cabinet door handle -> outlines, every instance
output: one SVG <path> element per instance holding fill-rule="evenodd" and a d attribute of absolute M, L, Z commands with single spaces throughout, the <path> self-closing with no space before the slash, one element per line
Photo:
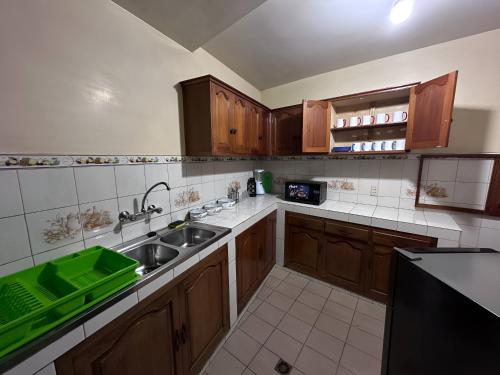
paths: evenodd
<path fill-rule="evenodd" d="M 234 128 L 233 130 L 233 134 L 236 134 L 237 132 L 237 128 Z"/>
<path fill-rule="evenodd" d="M 175 351 L 179 351 L 180 347 L 180 338 L 179 331 L 177 330 L 175 331 L 174 344 L 174 349 Z"/>
<path fill-rule="evenodd" d="M 187 331 L 186 328 L 185 324 L 182 324 L 182 335 L 181 333 L 182 344 L 185 344 L 186 342 Z"/>

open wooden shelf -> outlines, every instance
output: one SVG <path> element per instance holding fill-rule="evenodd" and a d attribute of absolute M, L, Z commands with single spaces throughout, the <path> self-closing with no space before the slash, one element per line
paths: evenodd
<path fill-rule="evenodd" d="M 383 151 L 365 151 L 351 152 L 353 151 L 347 152 L 331 152 L 328 154 L 332 156 L 334 155 L 338 155 L 342 156 L 347 155 L 375 155 L 396 154 L 404 154 L 408 152 L 405 150 L 385 150 Z"/>
<path fill-rule="evenodd" d="M 351 127 L 347 126 L 348 127 L 336 128 L 331 128 L 332 133 L 351 131 L 369 130 L 374 129 L 374 130 L 395 127 L 399 127 L 406 126 L 408 122 L 396 122 L 394 123 L 375 124 L 373 125 L 363 125 Z"/>

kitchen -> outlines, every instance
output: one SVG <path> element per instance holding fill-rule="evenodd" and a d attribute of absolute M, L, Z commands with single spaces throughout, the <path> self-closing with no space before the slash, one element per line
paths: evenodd
<path fill-rule="evenodd" d="M 412 0 L 366 2 L 362 7 L 328 1 L 216 0 L 209 8 L 200 1 L 75 0 L 17 1 L 0 3 L 0 102 L 1 124 L 0 151 L 0 297 L 0 372 L 8 374 L 142 373 L 181 374 L 367 374 L 470 373 L 470 365 L 486 375 L 499 365 L 489 355 L 498 348 L 493 336 L 487 348 L 474 334 L 496 332 L 499 313 L 495 254 L 485 251 L 500 251 L 500 143 L 499 68 L 500 8 L 496 1 L 466 2 Z M 409 327 L 430 328 L 453 341 L 418 334 Z M 423 349 L 435 342 L 439 348 L 464 348 L 460 355 Z M 395 269 L 411 269 L 412 283 L 399 282 Z M 453 307 L 462 312 L 458 323 L 441 315 Z M 399 289 L 409 285 L 425 285 L 429 288 L 402 289 L 411 300 L 397 299 Z M 457 335 L 459 322 L 475 330 Z M 24 285 L 21 294 L 11 294 L 14 285 Z M 452 287 L 460 296 L 445 292 Z"/>

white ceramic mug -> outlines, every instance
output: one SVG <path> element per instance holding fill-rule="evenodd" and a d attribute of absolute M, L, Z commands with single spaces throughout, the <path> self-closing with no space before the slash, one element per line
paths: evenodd
<path fill-rule="evenodd" d="M 376 124 L 381 124 L 388 123 L 390 118 L 390 115 L 387 113 L 380 113 L 376 115 Z"/>
<path fill-rule="evenodd" d="M 371 151 L 372 149 L 372 143 L 374 142 L 368 141 L 361 143 L 361 151 Z"/>
<path fill-rule="evenodd" d="M 359 142 L 357 142 L 352 144 L 352 150 L 353 152 L 357 152 L 361 151 L 361 143 Z"/>
<path fill-rule="evenodd" d="M 382 145 L 384 141 L 373 141 L 372 146 L 372 151 L 381 151 L 382 149 Z"/>
<path fill-rule="evenodd" d="M 371 115 L 364 115 L 362 118 L 362 125 L 370 125 L 374 124 L 375 120 L 375 117 Z"/>
<path fill-rule="evenodd" d="M 403 122 L 407 120 L 408 116 L 407 112 L 403 111 L 395 111 L 393 114 L 393 122 Z"/>
<path fill-rule="evenodd" d="M 393 149 L 398 150 L 405 150 L 405 139 L 398 139 L 393 141 Z"/>
<path fill-rule="evenodd" d="M 359 126 L 361 123 L 361 118 L 357 116 L 352 116 L 354 117 L 350 117 L 350 119 L 349 126 L 352 127 Z"/>
<path fill-rule="evenodd" d="M 384 140 L 386 141 L 382 141 L 381 148 L 381 150 L 388 151 L 392 150 L 393 141 L 391 140 Z"/>
<path fill-rule="evenodd" d="M 336 126 L 337 128 L 341 128 L 346 127 L 347 123 L 347 120 L 343 118 L 339 118 L 338 120 L 337 118 L 337 122 Z"/>

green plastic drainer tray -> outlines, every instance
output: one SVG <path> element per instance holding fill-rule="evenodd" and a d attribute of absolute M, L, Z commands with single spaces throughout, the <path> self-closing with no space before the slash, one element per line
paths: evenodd
<path fill-rule="evenodd" d="M 137 280 L 138 276 L 135 270 L 138 266 L 138 262 L 121 254 L 102 247 L 96 246 L 13 274 L 0 279 L 0 358 L 5 355 L 47 332 L 63 322 L 80 313 Z"/>

